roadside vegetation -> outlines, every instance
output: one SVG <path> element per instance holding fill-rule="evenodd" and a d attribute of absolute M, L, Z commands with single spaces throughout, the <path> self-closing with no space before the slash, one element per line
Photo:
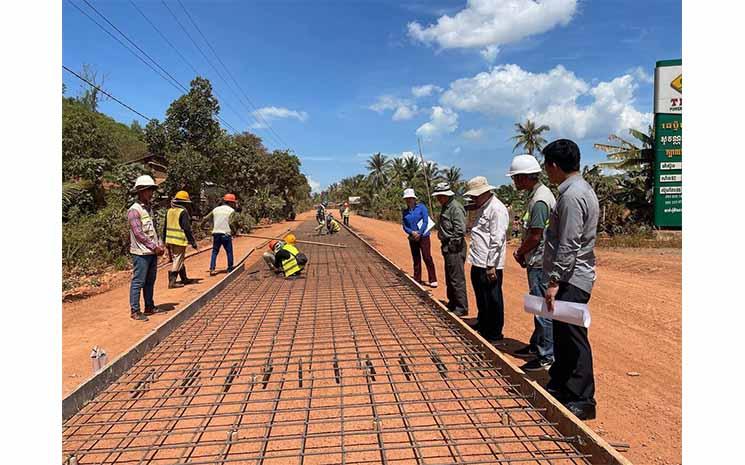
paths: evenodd
<path fill-rule="evenodd" d="M 64 290 L 83 285 L 96 285 L 101 271 L 127 269 L 130 265 L 128 250 L 129 238 L 126 211 L 134 200 L 130 190 L 137 175 L 152 174 L 160 185 L 155 202 L 159 228 L 161 228 L 169 200 L 178 190 L 187 190 L 191 196 L 195 222 L 211 210 L 226 192 L 236 193 L 241 209 L 239 221 L 242 231 L 247 232 L 258 222 L 269 222 L 284 219 L 311 207 L 310 190 L 306 177 L 300 172 L 300 159 L 290 150 L 268 150 L 259 137 L 249 132 L 229 134 L 219 126 L 220 106 L 207 79 L 196 77 L 191 83 L 189 91 L 170 104 L 164 121 L 150 120 L 143 128 L 137 120 L 127 126 L 97 111 L 102 94 L 93 88 L 86 88 L 74 96 L 65 96 L 67 89 L 63 87 L 62 110 L 62 171 L 63 179 L 62 202 L 63 235 L 62 252 Z M 146 158 L 164 160 L 165 173 L 156 173 L 140 161 Z M 100 86 L 102 82 L 90 68 L 84 68 L 85 77 Z M 208 233 L 195 228 L 198 239 Z"/>
<path fill-rule="evenodd" d="M 595 148 L 608 154 L 608 161 L 583 168 L 582 175 L 593 186 L 600 202 L 601 216 L 598 228 L 601 240 L 611 246 L 624 247 L 679 247 L 680 239 L 656 239 L 653 223 L 653 136 L 651 126 L 648 134 L 632 129 L 628 130 L 631 137 L 627 139 L 614 134 L 609 136 L 609 144 L 594 144 Z M 442 170 L 434 161 L 424 162 L 416 156 L 392 158 L 376 152 L 367 162 L 367 173 L 345 178 L 329 186 L 324 195 L 332 202 L 342 202 L 352 196 L 360 196 L 360 202 L 356 208 L 361 214 L 384 220 L 400 221 L 403 204 L 401 193 L 404 188 L 412 187 L 427 204 L 426 195 L 438 182 L 447 181 L 462 200 L 465 184 L 460 168 L 452 166 Z M 547 142 L 546 135 L 551 129 L 547 126 L 528 120 L 523 123 L 515 123 L 514 152 L 532 154 L 543 164 L 540 152 Z M 495 193 L 509 209 L 512 215 L 522 215 L 527 204 L 527 193 L 517 191 L 513 183 L 498 186 Z M 317 203 L 322 198 L 318 193 L 314 199 Z M 543 183 L 549 184 L 543 173 Z"/>

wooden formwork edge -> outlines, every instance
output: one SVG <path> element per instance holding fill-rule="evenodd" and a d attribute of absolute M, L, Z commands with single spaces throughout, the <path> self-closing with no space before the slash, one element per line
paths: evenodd
<path fill-rule="evenodd" d="M 162 323 L 98 372 L 86 380 L 62 400 L 62 417 L 63 423 L 80 410 L 86 404 L 133 366 L 150 350 L 170 334 L 231 282 L 244 270 L 244 261 L 254 250 L 250 250 L 240 261 L 234 270 L 184 307 L 184 308 Z"/>
<path fill-rule="evenodd" d="M 557 424 L 556 428 L 563 435 L 569 437 L 579 437 L 578 441 L 574 443 L 578 450 L 591 456 L 589 460 L 592 464 L 603 465 L 631 465 L 633 464 L 553 397 L 537 382 L 527 377 L 523 371 L 503 354 L 461 319 L 453 314 L 426 289 L 409 276 L 405 271 L 349 227 L 343 226 L 355 237 L 361 241 L 383 259 L 386 264 L 397 274 L 405 279 L 417 290 L 419 294 L 437 308 L 452 322 L 459 326 L 463 335 L 473 342 L 482 346 L 485 350 L 487 356 L 520 386 L 524 393 L 532 397 L 531 402 L 536 407 L 545 409 L 544 415 L 547 420 Z"/>

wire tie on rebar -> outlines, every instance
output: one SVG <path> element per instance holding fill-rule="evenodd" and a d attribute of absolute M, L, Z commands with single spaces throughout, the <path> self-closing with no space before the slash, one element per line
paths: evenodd
<path fill-rule="evenodd" d="M 583 437 L 579 435 L 573 436 L 557 437 L 545 434 L 540 436 L 540 440 L 556 442 L 563 442 L 575 444 L 581 446 L 587 445 L 586 444 Z"/>
<path fill-rule="evenodd" d="M 376 370 L 375 369 L 370 358 L 369 354 L 366 354 L 366 358 L 365 362 L 367 369 L 367 373 L 371 380 L 375 381 Z"/>
<path fill-rule="evenodd" d="M 268 357 L 266 364 L 264 368 L 264 372 L 262 381 L 263 385 L 262 389 L 266 389 L 273 369 L 271 356 L 269 359 Z"/>

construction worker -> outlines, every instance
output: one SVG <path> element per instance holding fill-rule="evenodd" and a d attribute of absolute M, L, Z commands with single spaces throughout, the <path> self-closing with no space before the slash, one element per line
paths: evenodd
<path fill-rule="evenodd" d="M 511 231 L 512 238 L 516 238 L 520 237 L 520 230 L 521 224 L 519 215 L 515 215 L 513 219 Z"/>
<path fill-rule="evenodd" d="M 433 195 L 441 207 L 438 223 L 438 235 L 441 245 L 441 251 L 445 264 L 445 277 L 448 302 L 447 307 L 454 315 L 461 316 L 468 314 L 468 306 L 464 266 L 466 257 L 466 244 L 465 240 L 466 224 L 466 214 L 464 208 L 455 198 L 455 194 L 447 182 L 441 182 L 435 187 Z"/>
<path fill-rule="evenodd" d="M 559 197 L 551 212 L 545 234 L 545 245 L 543 257 L 543 274 L 548 281 L 545 297 L 547 310 L 552 312 L 556 301 L 588 303 L 596 276 L 594 251 L 599 213 L 599 204 L 596 194 L 580 173 L 580 152 L 577 144 L 565 138 L 550 143 L 542 151 L 545 163 L 545 170 L 552 184 L 558 185 Z M 587 328 L 559 321 L 553 319 L 554 356 L 555 360 L 549 371 L 548 391 L 570 411 L 581 420 L 592 419 L 596 417 L 596 405 L 592 355 Z"/>
<path fill-rule="evenodd" d="M 435 288 L 438 286 L 435 267 L 431 255 L 431 251 L 429 221 L 429 216 L 427 208 L 424 203 L 418 202 L 414 189 L 408 188 L 404 190 L 403 197 L 408 207 L 402 211 L 402 227 L 408 236 L 409 244 L 413 260 L 414 278 L 418 283 Z M 429 279 L 429 283 L 422 282 L 421 277 L 421 261 L 423 257 L 427 270 Z"/>
<path fill-rule="evenodd" d="M 194 249 L 198 249 L 198 246 L 193 235 L 191 225 L 191 218 L 187 207 L 191 202 L 188 192 L 182 190 L 176 193 L 166 214 L 166 221 L 163 230 L 163 234 L 172 266 L 169 272 L 169 277 L 168 288 L 174 288 L 193 283 L 197 281 L 188 279 L 185 264 L 186 246 L 191 245 Z M 180 275 L 181 283 L 177 284 L 176 280 Z"/>
<path fill-rule="evenodd" d="M 320 224 L 324 223 L 326 215 L 325 208 L 325 206 L 322 201 L 318 206 L 317 208 L 316 215 L 316 219 L 319 224 Z"/>
<path fill-rule="evenodd" d="M 133 274 L 130 289 L 130 317 L 135 320 L 148 321 L 147 315 L 151 315 L 159 311 L 153 300 L 154 289 L 157 273 L 157 257 L 164 255 L 165 249 L 157 234 L 151 202 L 154 192 L 157 188 L 152 176 L 144 175 L 137 178 L 134 187 L 137 199 L 128 210 L 127 215 L 130 232 L 130 251 L 133 263 Z M 140 312 L 140 294 L 142 290 L 145 306 L 144 312 Z"/>
<path fill-rule="evenodd" d="M 232 272 L 234 259 L 233 255 L 232 236 L 237 234 L 236 195 L 228 193 L 223 196 L 221 205 L 215 208 L 202 220 L 202 224 L 206 223 L 211 218 L 213 222 L 212 234 L 213 238 L 213 244 L 210 265 L 210 276 L 217 275 L 215 270 L 217 257 L 222 246 L 225 249 L 227 257 L 227 273 Z"/>
<path fill-rule="evenodd" d="M 284 241 L 273 240 L 269 242 L 268 246 L 271 251 L 264 254 L 264 259 L 271 269 L 278 273 L 283 273 L 286 278 L 296 277 L 304 268 L 308 258 L 295 247 L 296 239 L 294 234 L 290 233 L 285 237 Z"/>
<path fill-rule="evenodd" d="M 326 218 L 326 227 L 328 234 L 333 234 L 337 233 L 341 230 L 341 226 L 337 220 L 335 219 L 331 213 L 329 213 Z"/>
<path fill-rule="evenodd" d="M 505 261 L 507 234 L 509 223 L 509 214 L 505 206 L 491 191 L 496 188 L 490 185 L 485 177 L 477 176 L 468 181 L 466 196 L 470 196 L 473 200 L 474 215 L 468 259 L 471 265 L 471 280 L 476 298 L 478 310 L 476 329 L 487 340 L 494 342 L 503 340 L 504 312 L 504 305 L 502 289 L 503 273 Z"/>
<path fill-rule="evenodd" d="M 350 207 L 348 202 L 344 202 L 342 213 L 343 224 L 346 226 L 349 226 L 349 219 L 351 212 Z"/>
<path fill-rule="evenodd" d="M 522 242 L 512 255 L 522 268 L 526 268 L 529 293 L 535 296 L 544 297 L 546 288 L 542 270 L 544 245 L 543 234 L 549 220 L 549 215 L 557 202 L 551 190 L 540 182 L 541 167 L 536 158 L 529 154 L 514 156 L 507 175 L 511 178 L 517 190 L 531 192 L 525 215 Z M 554 361 L 553 336 L 553 320 L 534 316 L 534 329 L 528 345 L 514 352 L 515 356 L 532 359 L 520 367 L 525 371 L 535 371 L 548 370 Z"/>

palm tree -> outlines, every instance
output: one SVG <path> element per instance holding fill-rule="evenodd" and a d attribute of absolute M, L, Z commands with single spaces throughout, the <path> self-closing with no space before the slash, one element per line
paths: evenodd
<path fill-rule="evenodd" d="M 540 151 L 547 142 L 541 135 L 542 132 L 550 130 L 550 127 L 546 125 L 541 125 L 536 127 L 536 123 L 528 119 L 527 119 L 525 123 L 515 123 L 515 127 L 517 134 L 510 139 L 517 141 L 512 151 L 515 152 L 519 147 L 523 147 L 524 151 L 531 155 L 536 151 L 540 152 Z"/>
<path fill-rule="evenodd" d="M 402 174 L 402 178 L 401 180 L 404 186 L 411 186 L 421 171 L 421 167 L 419 162 L 416 158 L 412 157 L 408 157 L 404 159 Z"/>
<path fill-rule="evenodd" d="M 649 135 L 634 129 L 629 129 L 629 133 L 641 143 L 641 147 L 619 136 L 612 134 L 608 137 L 609 141 L 615 142 L 615 145 L 597 143 L 593 147 L 599 150 L 605 152 L 610 160 L 599 164 L 602 166 L 606 166 L 617 169 L 642 168 L 651 168 L 654 161 L 654 152 L 653 148 L 654 134 L 653 128 L 649 125 L 648 129 Z"/>
<path fill-rule="evenodd" d="M 391 161 L 384 155 L 379 152 L 371 156 L 367 163 L 367 168 L 370 173 L 369 176 L 372 184 L 378 188 L 385 186 L 388 181 L 388 171 Z"/>
<path fill-rule="evenodd" d="M 400 187 L 403 188 L 405 183 L 404 184 L 405 161 L 403 158 L 399 157 L 393 159 L 390 168 L 390 172 L 392 180 Z"/>

